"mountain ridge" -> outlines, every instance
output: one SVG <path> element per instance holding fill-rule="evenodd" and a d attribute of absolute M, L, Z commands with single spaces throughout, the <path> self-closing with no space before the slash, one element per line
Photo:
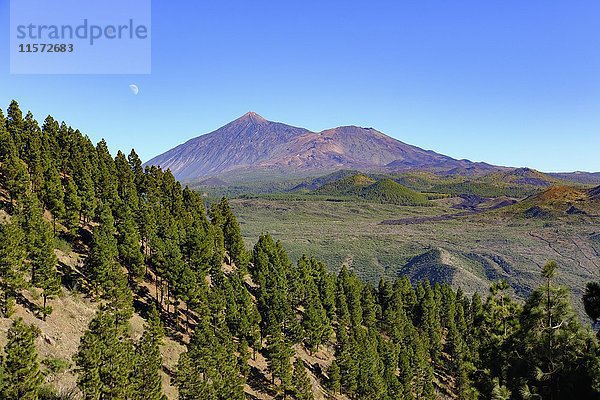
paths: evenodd
<path fill-rule="evenodd" d="M 155 165 L 171 171 L 178 180 L 193 181 L 236 171 L 269 170 L 283 175 L 301 172 L 332 172 L 342 169 L 359 169 L 367 171 L 404 171 L 414 169 L 422 169 L 440 172 L 460 171 L 465 174 L 478 174 L 505 169 L 485 163 L 478 163 L 467 160 L 458 160 L 448 156 L 405 143 L 375 129 L 350 125 L 327 129 L 319 132 L 268 120 L 254 112 L 249 112 L 214 131 L 191 139 L 149 160 L 145 165 Z"/>

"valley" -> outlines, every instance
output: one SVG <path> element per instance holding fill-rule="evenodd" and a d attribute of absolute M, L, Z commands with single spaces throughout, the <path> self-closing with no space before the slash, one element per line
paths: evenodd
<path fill-rule="evenodd" d="M 491 280 L 506 279 L 520 298 L 526 296 L 539 282 L 536 272 L 548 259 L 556 259 L 564 268 L 560 280 L 573 290 L 573 297 L 576 302 L 587 282 L 596 278 L 600 272 L 600 221 L 574 218 L 547 220 L 508 217 L 499 210 L 456 217 L 455 199 L 435 200 L 435 207 L 408 207 L 360 202 L 303 201 L 263 199 L 232 199 L 231 204 L 238 217 L 244 237 L 249 244 L 261 233 L 267 231 L 284 243 L 292 259 L 297 259 L 304 253 L 323 259 L 334 272 L 343 265 L 350 267 L 361 277 L 375 284 L 382 277 L 395 278 L 404 274 L 420 279 L 441 266 L 448 269 L 447 274 L 436 276 L 440 281 L 449 282 L 469 293 L 486 294 Z M 417 272 L 411 266 L 411 261 L 433 250 L 449 255 L 448 260 L 433 259 L 428 263 L 421 263 Z M 400 224 L 389 221 L 422 221 Z"/>

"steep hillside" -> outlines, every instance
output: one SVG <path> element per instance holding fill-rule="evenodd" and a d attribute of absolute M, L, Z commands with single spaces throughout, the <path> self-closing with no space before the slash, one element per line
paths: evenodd
<path fill-rule="evenodd" d="M 371 128 L 348 126 L 326 130 L 318 133 L 280 123 L 268 121 L 255 113 L 251 112 L 213 132 L 190 140 L 150 160 L 145 164 L 170 169 L 177 179 L 190 182 L 228 173 L 229 180 L 233 172 L 268 171 L 281 175 L 327 173 L 342 169 L 351 169 L 385 171 L 402 171 L 414 169 L 426 169 L 435 171 L 462 170 L 469 174 L 479 174 L 500 169 L 483 163 L 474 163 L 467 160 L 459 160 L 403 143 Z"/>

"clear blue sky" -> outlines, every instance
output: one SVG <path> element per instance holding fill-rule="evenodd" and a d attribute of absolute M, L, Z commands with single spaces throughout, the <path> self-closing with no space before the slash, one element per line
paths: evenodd
<path fill-rule="evenodd" d="M 105 136 L 113 151 L 135 147 L 145 160 L 199 134 L 207 133 L 252 109 L 268 119 L 317 130 L 349 124 L 373 127 L 403 141 L 455 157 L 513 166 L 528 166 L 547 171 L 600 170 L 600 1 L 497 0 L 481 1 L 260 1 L 200 1 L 153 1 L 152 75 L 86 76 L 27 76 L 9 75 L 7 28 L 0 35 L 0 101 L 4 110 L 13 97 L 26 109 L 31 109 L 40 121 L 48 114 L 86 132 L 95 142 Z M 9 26 L 8 0 L 0 0 L 0 27 Z M 134 97 L 127 86 L 131 83 L 139 84 L 140 94 Z"/>

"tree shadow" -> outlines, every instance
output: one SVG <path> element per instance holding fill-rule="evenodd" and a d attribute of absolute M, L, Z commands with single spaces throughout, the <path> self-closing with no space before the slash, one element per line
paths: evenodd
<path fill-rule="evenodd" d="M 250 371 L 247 378 L 247 383 L 250 387 L 259 392 L 264 393 L 274 398 L 277 394 L 277 391 L 273 389 L 271 383 L 261 372 L 257 367 L 251 366 Z"/>
<path fill-rule="evenodd" d="M 42 314 L 42 308 L 38 305 L 30 300 L 21 293 L 16 293 L 15 298 L 16 303 L 22 306 L 28 310 L 30 312 L 36 316 L 36 318 L 41 318 Z"/>
<path fill-rule="evenodd" d="M 92 288 L 89 282 L 83 274 L 79 271 L 70 266 L 63 262 L 59 261 L 57 265 L 57 269 L 61 276 L 61 280 L 62 286 L 72 292 L 78 292 L 88 296 L 92 293 Z"/>
<path fill-rule="evenodd" d="M 308 368 L 317 379 L 321 382 L 326 382 L 328 379 L 323 370 L 321 366 L 317 363 L 312 364 L 308 363 L 308 367 Z M 305 366 L 307 363 L 305 362 L 304 362 Z"/>
<path fill-rule="evenodd" d="M 147 319 L 152 303 L 157 308 L 160 314 L 166 336 L 179 343 L 185 345 L 184 335 L 183 332 L 187 326 L 181 326 L 180 323 L 182 322 L 181 318 L 175 318 L 173 313 L 168 313 L 160 306 L 147 287 L 141 286 L 134 283 L 132 289 L 134 293 L 134 300 L 133 302 L 134 310 L 144 318 Z"/>

